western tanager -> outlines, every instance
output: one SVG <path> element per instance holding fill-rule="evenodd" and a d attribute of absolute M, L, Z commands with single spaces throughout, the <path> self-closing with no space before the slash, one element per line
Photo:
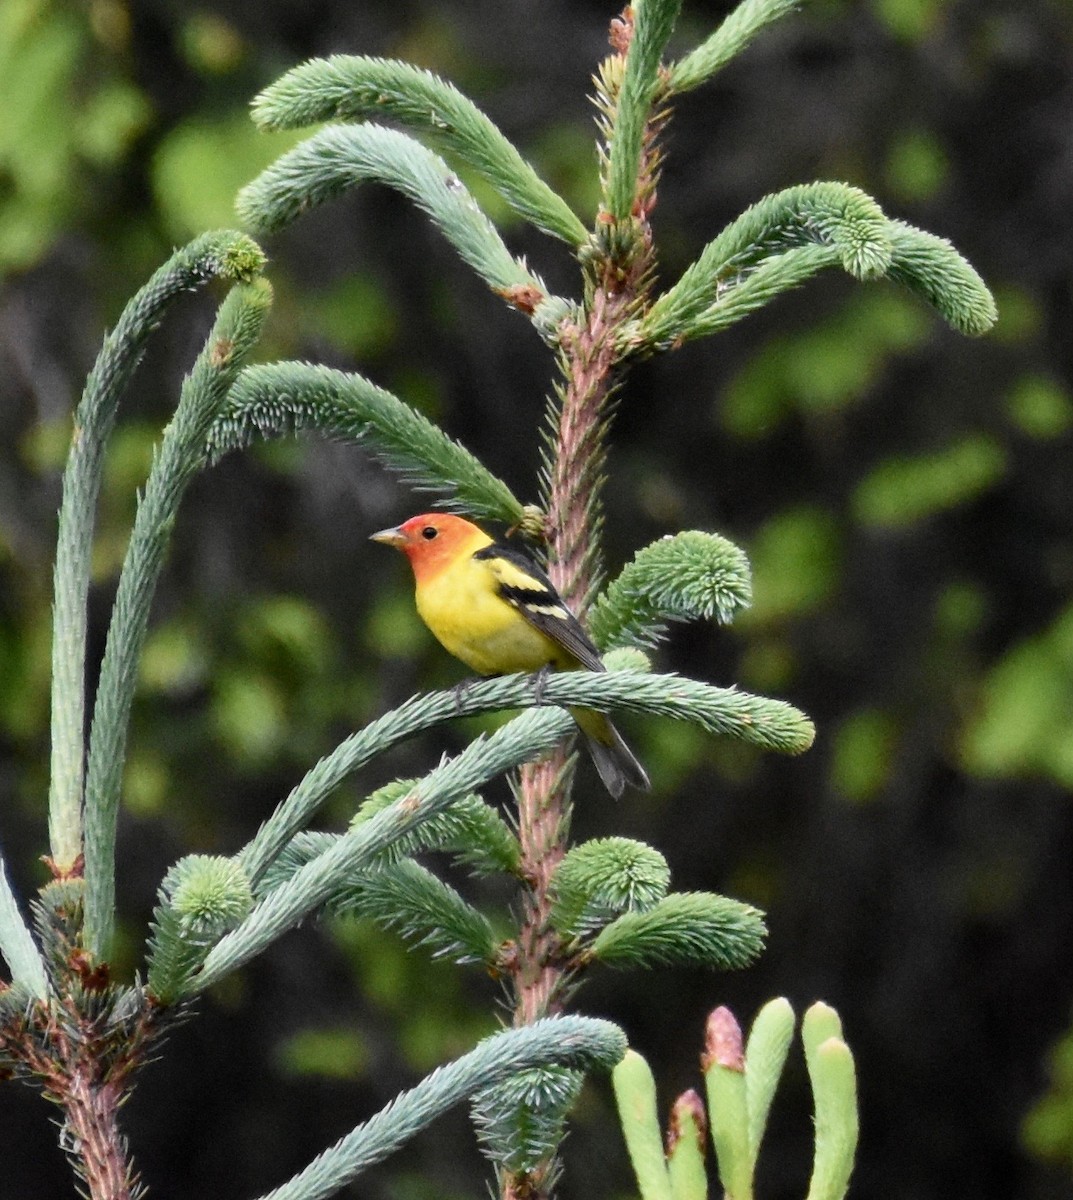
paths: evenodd
<path fill-rule="evenodd" d="M 600 655 L 578 620 L 568 609 L 542 570 L 517 548 L 497 541 L 471 522 L 450 514 L 421 514 L 396 527 L 372 534 L 372 540 L 397 547 L 408 557 L 414 574 L 416 607 L 425 624 L 446 649 L 481 676 L 552 669 L 605 671 Z M 646 773 L 605 714 L 589 709 L 571 709 L 603 782 L 612 796 L 619 797 L 627 785 L 643 789 L 650 787 Z"/>

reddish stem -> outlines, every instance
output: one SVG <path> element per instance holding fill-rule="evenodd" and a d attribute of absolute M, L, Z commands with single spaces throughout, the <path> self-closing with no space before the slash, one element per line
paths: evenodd
<path fill-rule="evenodd" d="M 72 1143 L 71 1156 L 78 1160 L 92 1200 L 131 1200 L 131 1173 L 124 1140 L 119 1130 L 118 1111 L 125 1095 L 123 1084 L 113 1080 L 102 1084 L 94 1081 L 92 1065 L 80 1064 L 66 1081 L 64 1101 L 67 1131 Z"/>
<path fill-rule="evenodd" d="M 659 165 L 657 137 L 666 121 L 666 112 L 655 113 L 646 131 L 632 228 L 622 256 L 606 249 L 589 260 L 591 290 L 584 324 L 560 329 L 561 365 L 565 381 L 549 472 L 546 529 L 549 578 L 572 611 L 582 619 L 596 580 L 597 557 L 595 547 L 600 531 L 599 494 L 604 472 L 607 414 L 622 353 L 619 334 L 645 295 L 652 269 L 652 240 L 647 218 L 654 204 Z M 561 1012 L 567 967 L 560 942 L 550 924 L 552 877 L 567 848 L 572 776 L 562 747 L 543 761 L 522 767 L 519 803 L 519 834 L 522 872 L 527 882 L 514 971 L 515 1026 Z M 501 1179 L 501 1200 L 547 1200 L 554 1159 L 527 1173 L 507 1174 Z"/>

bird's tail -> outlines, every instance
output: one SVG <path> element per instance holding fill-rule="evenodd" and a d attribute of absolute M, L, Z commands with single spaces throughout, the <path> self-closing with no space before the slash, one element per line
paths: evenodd
<path fill-rule="evenodd" d="M 595 710 L 571 708 L 570 712 L 584 737 L 587 749 L 608 792 L 616 799 L 620 797 L 627 786 L 646 791 L 650 789 L 650 781 L 643 767 L 606 715 Z"/>

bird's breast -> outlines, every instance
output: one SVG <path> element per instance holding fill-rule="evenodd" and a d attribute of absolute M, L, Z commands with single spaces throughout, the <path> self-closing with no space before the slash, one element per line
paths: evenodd
<path fill-rule="evenodd" d="M 452 654 L 480 675 L 535 671 L 549 664 L 557 664 L 561 651 L 556 644 L 529 624 L 519 611 L 497 593 L 495 581 L 483 564 L 468 559 L 421 586 L 416 597 L 418 612 L 435 637 Z"/>

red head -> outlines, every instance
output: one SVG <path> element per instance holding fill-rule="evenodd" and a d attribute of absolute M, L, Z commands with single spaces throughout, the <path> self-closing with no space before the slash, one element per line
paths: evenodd
<path fill-rule="evenodd" d="M 492 542 L 491 538 L 473 523 L 452 514 L 433 513 L 414 516 L 398 527 L 381 531 L 370 536 L 372 540 L 397 547 L 408 557 L 416 579 L 419 583 L 434 576 L 455 561 L 462 554 L 471 553 Z"/>

